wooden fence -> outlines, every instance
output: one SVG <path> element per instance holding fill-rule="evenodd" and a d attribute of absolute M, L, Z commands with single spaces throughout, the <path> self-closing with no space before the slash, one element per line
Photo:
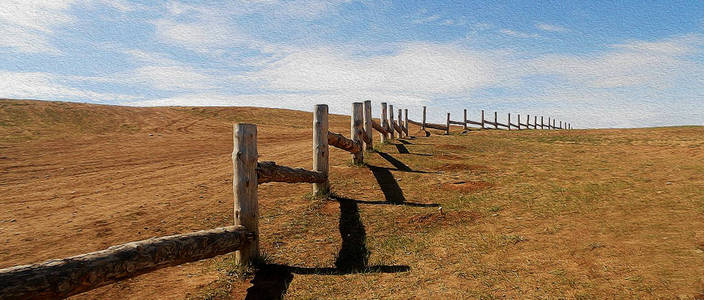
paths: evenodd
<path fill-rule="evenodd" d="M 339 133 L 330 132 L 328 126 L 328 105 L 315 105 L 313 115 L 313 170 L 278 165 L 274 162 L 258 161 L 256 124 L 239 123 L 234 125 L 234 149 L 232 155 L 234 177 L 233 182 L 234 204 L 234 226 L 149 239 L 110 247 L 104 250 L 46 262 L 0 269 L 0 299 L 60 299 L 158 269 L 235 252 L 237 264 L 246 265 L 259 255 L 259 235 L 258 184 L 270 182 L 301 183 L 311 183 L 315 194 L 324 195 L 329 193 L 329 145 L 350 152 L 354 163 L 363 163 L 365 150 L 373 150 L 373 130 L 378 131 L 382 143 L 391 139 L 409 137 L 409 124 L 420 126 L 422 130 L 429 128 L 442 130 L 449 134 L 451 125 L 460 125 L 466 130 L 470 124 L 487 130 L 491 124 L 496 130 L 500 127 L 508 129 L 563 129 L 563 122 L 556 128 L 554 119 L 545 124 L 541 115 L 539 125 L 536 116 L 532 125 L 528 115 L 523 124 L 519 114 L 516 123 L 512 123 L 509 115 L 505 124 L 499 123 L 495 112 L 493 122 L 485 119 L 483 109 L 480 122 L 469 120 L 465 109 L 463 121 L 452 121 L 448 112 L 445 124 L 426 123 L 427 108 L 423 107 L 422 123 L 408 119 L 408 109 L 398 109 L 395 120 L 393 106 L 381 102 L 381 114 L 378 122 L 372 118 L 371 101 L 352 103 L 350 130 L 350 139 Z M 565 123 L 566 129 L 571 129 L 571 124 Z"/>
<path fill-rule="evenodd" d="M 465 131 L 471 129 L 468 125 L 474 125 L 479 127 L 475 129 L 494 129 L 517 130 L 534 129 L 571 130 L 572 127 L 570 123 L 559 121 L 549 118 L 547 123 L 544 123 L 544 117 L 540 116 L 540 123 L 538 123 L 538 117 L 534 115 L 534 121 L 532 125 L 530 122 L 530 115 L 526 115 L 525 122 L 521 122 L 521 115 L 517 114 L 517 120 L 512 122 L 510 113 L 507 114 L 507 118 L 505 123 L 500 123 L 498 119 L 498 113 L 494 111 L 494 116 L 493 121 L 486 119 L 484 110 L 481 110 L 481 116 L 480 121 L 473 121 L 467 118 L 467 109 L 464 109 L 462 121 L 457 121 L 451 120 L 451 114 L 447 113 L 446 124 L 436 124 L 426 122 L 427 107 L 423 106 L 421 122 L 411 120 L 406 117 L 406 131 L 408 123 L 420 126 L 422 130 L 429 128 L 445 131 L 446 135 L 450 133 L 450 129 L 452 125 L 462 126 Z"/>

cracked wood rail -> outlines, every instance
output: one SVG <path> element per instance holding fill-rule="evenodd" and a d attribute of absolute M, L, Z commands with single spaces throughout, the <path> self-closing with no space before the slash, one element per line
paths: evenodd
<path fill-rule="evenodd" d="M 301 183 L 323 183 L 327 180 L 327 176 L 323 173 L 299 168 L 293 168 L 284 166 L 276 165 L 276 163 L 272 161 L 267 161 L 263 162 L 258 162 L 256 172 L 257 170 L 257 182 L 258 184 L 270 182 Z"/>
<path fill-rule="evenodd" d="M 357 143 L 352 140 L 345 137 L 343 135 L 331 132 L 328 132 L 328 144 L 352 153 L 356 153 L 362 151 L 362 147 L 360 143 Z"/>
<path fill-rule="evenodd" d="M 60 299 L 145 273 L 162 268 L 205 259 L 239 250 L 254 235 L 241 226 L 229 226 L 214 229 L 155 238 L 118 245 L 103 250 L 62 259 L 51 260 L 37 264 L 17 266 L 0 270 L 0 299 Z"/>

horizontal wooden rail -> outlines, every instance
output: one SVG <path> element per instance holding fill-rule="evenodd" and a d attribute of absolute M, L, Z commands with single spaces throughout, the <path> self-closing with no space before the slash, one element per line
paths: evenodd
<path fill-rule="evenodd" d="M 361 144 L 354 141 L 343 136 L 343 135 L 331 132 L 328 132 L 328 144 L 349 152 L 352 153 L 357 153 L 363 150 Z"/>
<path fill-rule="evenodd" d="M 497 126 L 498 123 L 491 122 L 491 121 L 486 120 L 484 121 L 485 125 L 488 125 Z"/>
<path fill-rule="evenodd" d="M 270 182 L 301 183 L 324 183 L 327 179 L 327 175 L 323 173 L 299 168 L 293 168 L 284 166 L 276 165 L 276 163 L 271 161 L 266 161 L 262 162 L 258 162 L 256 170 L 257 172 L 257 182 L 258 184 Z"/>
<path fill-rule="evenodd" d="M 214 229 L 150 239 L 113 246 L 104 250 L 57 260 L 52 260 L 42 263 L 12 267 L 0 270 L 0 299 L 60 299 L 145 273 L 162 268 L 205 259 L 239 250 L 253 235 L 241 226 L 230 226 Z"/>
<path fill-rule="evenodd" d="M 477 122 L 469 120 L 467 120 L 467 124 L 477 125 L 478 126 L 482 126 L 482 123 L 481 122 Z"/>
<path fill-rule="evenodd" d="M 425 123 L 425 127 L 430 128 L 441 130 L 447 130 L 447 126 L 445 125 L 430 123 Z M 423 124 L 419 122 L 411 121 L 409 118 L 409 123 L 420 126 L 423 126 Z"/>
<path fill-rule="evenodd" d="M 495 122 L 496 126 L 500 126 L 508 128 L 506 127 L 509 127 L 505 124 L 501 124 L 503 123 L 496 122 L 496 124 Z"/>
<path fill-rule="evenodd" d="M 372 121 L 372 125 L 373 129 L 374 129 L 383 134 L 388 134 L 388 133 L 378 122 L 374 121 Z"/>
<path fill-rule="evenodd" d="M 399 133 L 399 137 L 401 137 L 404 131 L 403 130 L 395 121 L 393 124 L 394 131 L 395 130 Z"/>
<path fill-rule="evenodd" d="M 449 122 L 450 124 L 463 126 L 466 123 L 459 121 L 454 121 L 450 120 Z"/>

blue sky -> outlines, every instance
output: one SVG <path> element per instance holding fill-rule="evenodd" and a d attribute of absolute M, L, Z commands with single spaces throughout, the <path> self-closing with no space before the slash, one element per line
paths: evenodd
<path fill-rule="evenodd" d="M 502 120 L 507 113 L 549 116 L 571 122 L 576 127 L 638 127 L 691 124 L 704 126 L 704 2 L 700 1 L 471 1 L 243 1 L 5 0 L 0 5 L 0 97 L 71 101 L 142 106 L 169 105 L 246 105 L 310 110 L 317 103 L 329 103 L 333 112 L 348 113 L 352 102 L 369 99 L 377 103 L 384 101 L 408 109 L 411 116 L 417 118 L 421 105 L 428 105 L 430 120 L 441 121 L 447 111 L 460 118 L 463 108 L 469 109 L 471 119 L 478 118 L 480 110 L 499 111 Z"/>

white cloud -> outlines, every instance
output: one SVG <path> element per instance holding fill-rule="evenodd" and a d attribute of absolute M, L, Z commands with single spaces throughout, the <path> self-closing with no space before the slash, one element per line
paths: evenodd
<path fill-rule="evenodd" d="M 144 66 L 135 70 L 133 76 L 128 77 L 127 81 L 129 82 L 145 84 L 153 88 L 161 90 L 179 91 L 188 90 L 202 90 L 216 88 L 218 82 L 214 76 L 187 66 Z"/>
<path fill-rule="evenodd" d="M 416 19 L 415 18 L 412 22 L 415 24 L 425 24 L 433 22 L 438 20 L 442 17 L 440 15 L 434 14 L 435 15 L 426 16 Z"/>
<path fill-rule="evenodd" d="M 532 33 L 528 33 L 506 29 L 502 29 L 498 31 L 505 35 L 522 38 L 536 38 L 540 37 L 540 35 Z"/>
<path fill-rule="evenodd" d="M 153 22 L 156 29 L 157 38 L 164 42 L 180 45 L 188 49 L 201 52 L 207 52 L 216 49 L 220 49 L 235 45 L 245 40 L 244 35 L 232 26 L 224 22 L 203 20 L 184 23 L 169 19 L 160 19 Z"/>
<path fill-rule="evenodd" d="M 60 53 L 49 41 L 49 37 L 56 27 L 62 25 L 69 23 L 73 20 L 72 16 L 67 12 L 68 8 L 77 1 L 71 0 L 4 0 L 0 8 L 0 48 L 13 48 L 22 52 L 37 53 L 56 54 Z"/>
<path fill-rule="evenodd" d="M 417 43 L 403 45 L 396 53 L 369 57 L 359 57 L 343 53 L 337 48 L 324 48 L 307 51 L 301 50 L 286 57 L 250 75 L 265 82 L 265 88 L 282 91 L 339 92 L 361 91 L 374 92 L 394 92 L 430 96 L 437 94 L 457 94 L 497 82 L 495 67 L 492 57 L 455 45 Z"/>
<path fill-rule="evenodd" d="M 633 41 L 628 43 L 613 45 L 612 50 L 596 55 L 583 56 L 567 55 L 550 55 L 539 58 L 532 63 L 537 72 L 560 75 L 574 82 L 595 88 L 633 87 L 638 86 L 657 87 L 661 88 L 668 87 L 690 71 L 698 68 L 702 65 L 680 56 L 693 52 L 696 46 L 696 42 L 700 40 L 697 36 L 685 36 L 656 42 Z"/>
<path fill-rule="evenodd" d="M 570 30 L 562 26 L 551 24 L 542 23 L 538 23 L 537 25 L 536 23 L 536 28 L 537 28 L 544 31 L 551 32 L 567 32 Z"/>
<path fill-rule="evenodd" d="M 0 97 L 9 98 L 42 99 L 55 100 L 85 100 L 98 102 L 134 100 L 139 98 L 125 95 L 105 93 L 100 93 L 73 88 L 64 83 L 66 80 L 60 76 L 48 73 L 38 72 L 12 72 L 0 70 L 0 90 L 3 93 Z"/>

